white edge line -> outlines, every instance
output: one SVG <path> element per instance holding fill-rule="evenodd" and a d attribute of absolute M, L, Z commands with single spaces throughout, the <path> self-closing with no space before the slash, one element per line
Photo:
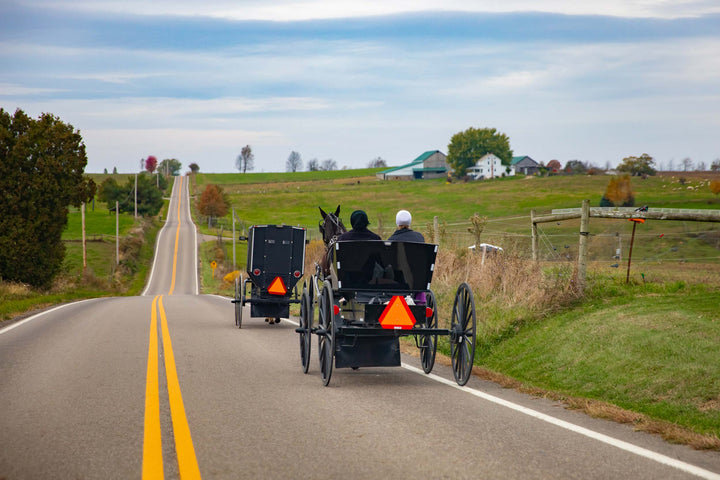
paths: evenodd
<path fill-rule="evenodd" d="M 168 215 L 164 224 L 157 236 L 155 246 L 153 258 L 153 262 L 149 278 L 145 287 L 145 288 L 141 294 L 141 296 L 146 296 L 148 290 L 151 285 L 155 270 L 156 264 L 157 259 L 158 245 L 166 227 L 167 227 L 168 223 L 169 215 Z M 171 211 L 172 193 L 171 191 L 171 200 L 168 206 L 168 211 Z M 173 187 L 174 189 L 175 182 Z"/>
<path fill-rule="evenodd" d="M 94 298 L 81 300 L 74 302 L 60 305 L 45 311 L 36 314 L 32 316 L 12 324 L 4 328 L 0 329 L 0 335 L 8 332 L 20 326 L 40 317 L 60 309 L 73 305 L 77 305 L 81 303 L 93 301 L 102 298 L 109 298 L 107 297 L 101 297 L 99 298 Z"/>
<path fill-rule="evenodd" d="M 557 426 L 574 432 L 654 461 L 672 467 L 708 480 L 720 480 L 720 474 L 715 473 L 632 444 L 556 418 L 483 392 L 467 387 L 461 387 L 452 381 L 433 374 L 425 374 L 422 370 L 402 362 L 403 368 L 464 392 L 468 393 L 483 399 Z"/>

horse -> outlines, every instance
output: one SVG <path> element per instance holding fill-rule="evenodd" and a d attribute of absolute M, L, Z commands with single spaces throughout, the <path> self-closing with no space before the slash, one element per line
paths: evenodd
<path fill-rule="evenodd" d="M 320 206 L 319 208 L 322 219 L 319 223 L 319 227 L 326 249 L 325 253 L 322 258 L 320 267 L 324 277 L 330 275 L 330 264 L 331 250 L 332 246 L 339 236 L 347 231 L 342 221 L 339 217 L 340 211 L 340 205 L 338 205 L 334 213 L 326 213 Z"/>

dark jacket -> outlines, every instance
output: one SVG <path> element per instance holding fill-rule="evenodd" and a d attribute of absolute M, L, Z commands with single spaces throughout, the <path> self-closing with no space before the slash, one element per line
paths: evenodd
<path fill-rule="evenodd" d="M 424 243 L 425 240 L 422 234 L 408 228 L 409 229 L 399 229 L 394 232 L 388 239 L 390 241 L 413 242 Z"/>
<path fill-rule="evenodd" d="M 359 229 L 352 229 L 344 233 L 338 237 L 337 241 L 356 240 L 381 240 L 380 236 L 372 232 L 366 228 Z"/>

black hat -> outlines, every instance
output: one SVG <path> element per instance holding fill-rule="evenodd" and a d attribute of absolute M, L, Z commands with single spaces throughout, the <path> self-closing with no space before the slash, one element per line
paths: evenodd
<path fill-rule="evenodd" d="M 351 215 L 350 219 L 352 228 L 357 229 L 361 229 L 367 227 L 369 221 L 367 215 L 364 211 L 360 210 L 355 210 Z"/>

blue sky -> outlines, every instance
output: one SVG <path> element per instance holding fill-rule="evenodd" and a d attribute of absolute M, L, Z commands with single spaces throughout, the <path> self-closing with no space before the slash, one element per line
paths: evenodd
<path fill-rule="evenodd" d="M 579 159 L 602 166 L 618 164 L 624 156 L 650 153 L 664 169 L 686 157 L 709 166 L 720 154 L 720 6 L 716 1 L 607 0 L 602 2 L 553 0 L 460 1 L 447 0 L 383 1 L 186 1 L 3 0 L 0 11 L 0 107 L 11 112 L 18 108 L 33 116 L 49 111 L 81 131 L 87 148 L 89 172 L 138 170 L 141 157 L 176 158 L 186 166 L 195 161 L 204 172 L 232 172 L 241 147 L 250 143 L 255 154 L 255 171 L 283 171 L 290 151 L 298 151 L 304 160 L 333 158 L 339 167 L 360 168 L 379 155 L 391 165 L 407 163 L 426 150 L 446 150 L 452 135 L 467 128 L 493 127 L 508 135 L 515 155 L 529 155 L 538 161 Z"/>

